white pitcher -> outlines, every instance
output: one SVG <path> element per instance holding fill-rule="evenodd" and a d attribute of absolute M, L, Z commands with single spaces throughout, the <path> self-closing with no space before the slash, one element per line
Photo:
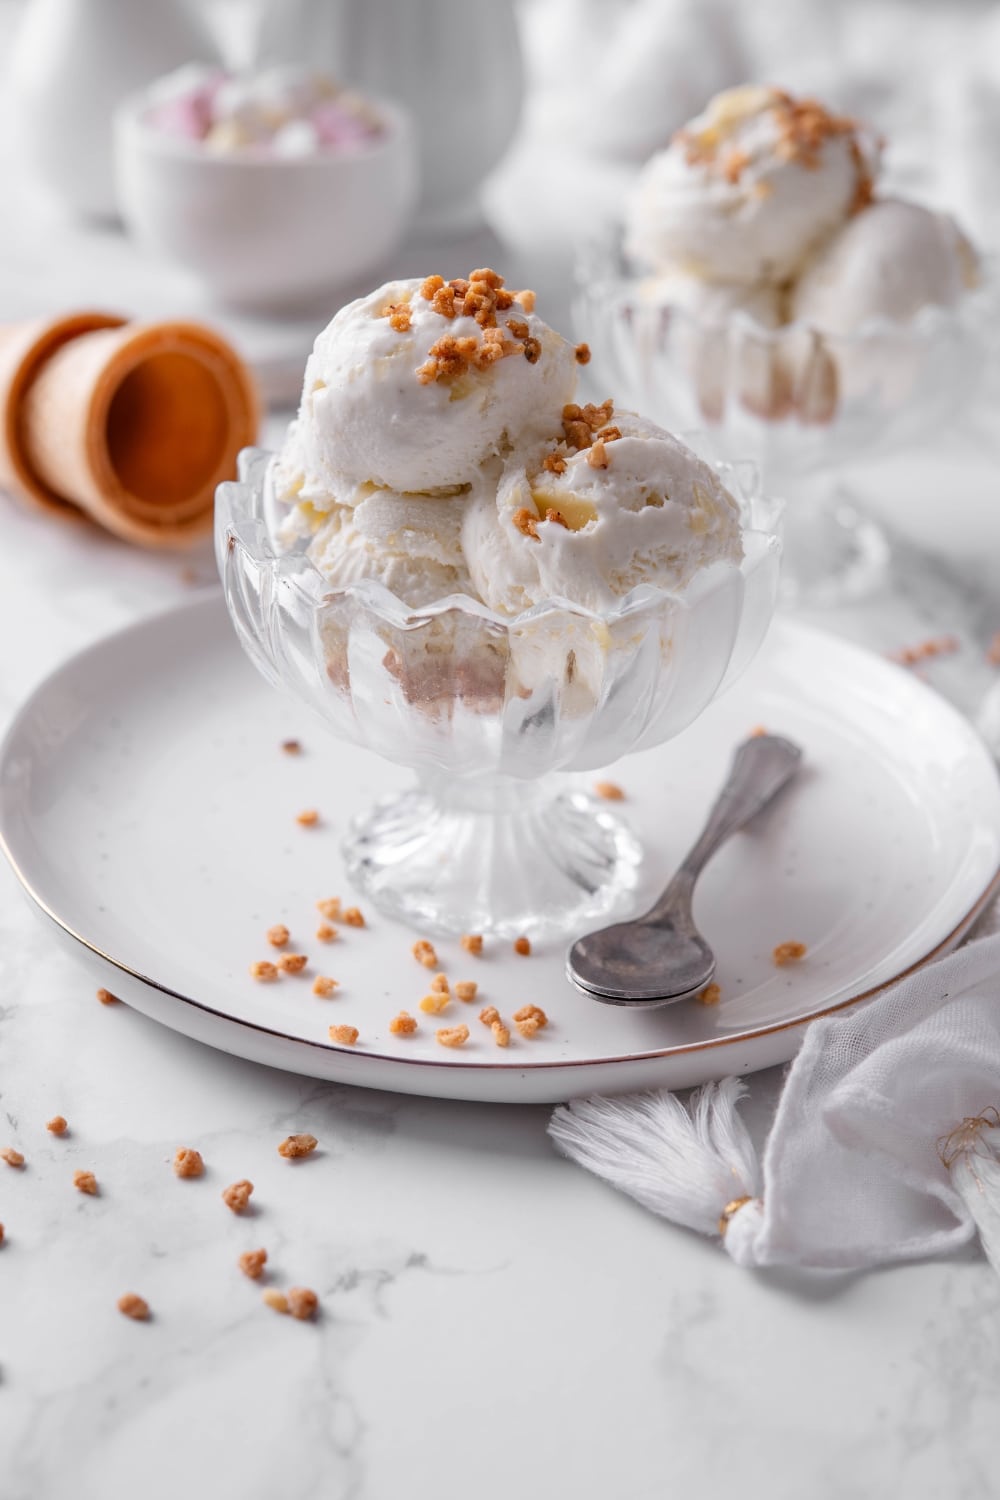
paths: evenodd
<path fill-rule="evenodd" d="M 479 189 L 485 175 L 497 164 L 515 132 L 523 95 L 523 68 L 512 0 L 328 0 L 270 0 L 261 25 L 258 52 L 262 64 L 307 61 L 332 72 L 339 80 L 396 99 L 410 109 L 418 129 L 422 185 L 417 227 L 456 231 L 472 227 L 480 221 Z"/>
<path fill-rule="evenodd" d="M 30 0 L 11 54 L 9 80 L 13 98 L 13 122 L 18 135 L 19 156 L 27 167 L 70 209 L 82 215 L 104 217 L 116 214 L 113 179 L 111 117 L 119 100 L 161 75 L 189 62 L 219 63 L 219 53 L 208 31 L 181 0 Z"/>

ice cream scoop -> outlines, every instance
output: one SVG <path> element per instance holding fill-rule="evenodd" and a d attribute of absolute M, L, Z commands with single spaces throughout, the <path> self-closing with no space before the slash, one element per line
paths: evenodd
<path fill-rule="evenodd" d="M 675 136 L 669 147 L 651 158 L 640 175 L 630 205 L 626 229 L 627 248 L 637 260 L 654 269 L 677 267 L 714 280 L 748 284 L 783 281 L 795 274 L 812 250 L 869 198 L 876 150 L 851 120 L 833 114 L 815 101 L 799 100 L 776 88 L 745 86 L 715 96 L 705 111 Z"/>
<path fill-rule="evenodd" d="M 309 548 L 309 555 L 333 587 L 344 587 L 368 579 L 381 583 L 405 603 L 415 608 L 454 593 L 470 594 L 474 592 L 460 541 L 466 498 L 419 499 L 370 487 L 353 506 L 340 505 L 324 517 L 318 517 L 319 524 Z"/>
<path fill-rule="evenodd" d="M 681 591 L 699 570 L 717 561 L 736 563 L 743 557 L 739 508 L 712 469 L 672 434 L 629 412 L 615 414 L 610 402 L 601 407 L 567 407 L 562 440 L 520 449 L 508 458 L 495 495 L 480 494 L 466 505 L 462 542 L 474 585 L 487 604 L 502 614 L 514 615 L 551 597 L 598 611 L 607 610 L 640 584 Z"/>
<path fill-rule="evenodd" d="M 300 499 L 322 510 L 353 485 L 366 482 L 399 492 L 452 492 L 474 482 L 484 461 L 505 451 L 511 443 L 558 429 L 561 409 L 572 397 L 577 379 L 574 348 L 533 313 L 533 296 L 509 293 L 496 273 L 483 271 L 447 284 L 439 277 L 392 282 L 343 308 L 318 338 L 307 365 L 300 410 L 282 455 L 278 485 L 286 500 Z"/>
<path fill-rule="evenodd" d="M 792 317 L 832 334 L 849 334 L 868 321 L 880 318 L 901 323 L 909 321 L 925 305 L 953 306 L 977 281 L 977 256 L 951 217 L 897 198 L 877 199 L 848 222 L 820 250 L 802 273 L 791 294 Z"/>

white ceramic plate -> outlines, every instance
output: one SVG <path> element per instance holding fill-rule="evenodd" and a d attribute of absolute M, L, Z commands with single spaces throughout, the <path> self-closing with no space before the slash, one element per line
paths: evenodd
<path fill-rule="evenodd" d="M 897 667 L 823 634 L 780 619 L 752 670 L 678 741 L 621 763 L 610 773 L 628 792 L 620 807 L 648 843 L 640 910 L 684 852 L 725 774 L 732 746 L 759 723 L 802 744 L 808 769 L 760 826 L 739 836 L 711 863 L 698 889 L 695 916 L 718 952 L 722 1002 L 712 1009 L 693 1003 L 633 1015 L 586 1000 L 563 977 L 565 943 L 553 941 L 525 959 L 498 942 L 478 961 L 449 941 L 437 944 L 441 963 L 452 979 L 475 978 L 481 993 L 472 1007 L 455 1001 L 439 1019 L 417 1010 L 429 976 L 410 955 L 415 934 L 369 910 L 367 930 L 346 928 L 335 945 L 315 941 L 317 898 L 349 894 L 341 870 L 337 836 L 359 805 L 405 782 L 406 774 L 330 737 L 260 679 L 240 652 L 216 594 L 110 637 L 63 666 L 28 700 L 0 752 L 0 836 L 25 889 L 101 983 L 159 1021 L 228 1052 L 313 1076 L 418 1094 L 527 1103 L 656 1085 L 681 1087 L 791 1058 L 806 1022 L 872 992 L 957 941 L 994 889 L 1000 858 L 1000 793 L 992 761 L 967 723 L 932 692 Z M 248 977 L 250 961 L 271 956 L 264 930 L 280 921 L 311 960 L 308 974 L 263 986 Z M 481 1003 L 494 1003 L 505 1016 L 527 1001 L 543 1006 L 552 1023 L 540 1036 L 499 1049 L 476 1017 Z M 809 956 L 795 967 L 775 968 L 771 950 L 785 939 L 806 942 Z M 453 1052 L 436 1043 L 435 1028 L 461 1021 L 470 1024 L 470 1042 Z M 420 1018 L 415 1038 L 393 1038 L 386 1023 L 402 1007 Z M 357 1025 L 361 1038 L 352 1050 L 327 1041 L 331 1021 Z M 341 981 L 335 1000 L 315 998 L 309 977 L 319 971 Z M 322 824 L 305 830 L 295 813 L 318 807 Z M 301 756 L 283 754 L 280 742 L 293 735 L 304 742 Z"/>

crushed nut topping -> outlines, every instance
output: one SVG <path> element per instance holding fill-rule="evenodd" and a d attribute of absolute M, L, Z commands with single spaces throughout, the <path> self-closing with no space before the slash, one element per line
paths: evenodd
<path fill-rule="evenodd" d="M 203 1157 L 196 1149 L 181 1147 L 176 1151 L 173 1162 L 173 1169 L 178 1178 L 193 1178 L 203 1175 L 204 1169 Z"/>
<path fill-rule="evenodd" d="M 318 1298 L 316 1293 L 308 1288 L 293 1287 L 288 1290 L 287 1299 L 288 1310 L 293 1318 L 300 1320 L 307 1320 L 314 1317 L 318 1307 Z"/>
<path fill-rule="evenodd" d="M 140 1295 L 133 1293 L 126 1293 L 119 1298 L 117 1304 L 119 1311 L 132 1320 L 143 1321 L 148 1320 L 150 1316 L 150 1309 L 148 1304 Z"/>
<path fill-rule="evenodd" d="M 278 977 L 279 973 L 277 966 L 269 961 L 256 961 L 250 965 L 249 973 L 256 981 L 267 983 L 275 981 Z"/>
<path fill-rule="evenodd" d="M 316 929 L 315 936 L 317 940 L 326 943 L 338 940 L 338 934 L 335 928 L 331 925 L 327 923 L 322 923 Z"/>
<path fill-rule="evenodd" d="M 476 997 L 478 986 L 475 981 L 458 981 L 454 987 L 454 992 L 458 1000 L 467 1003 L 472 1002 Z"/>
<path fill-rule="evenodd" d="M 419 1003 L 419 1008 L 424 1012 L 430 1014 L 438 1014 L 444 1011 L 450 1004 L 450 997 L 447 993 L 431 992 L 423 997 Z"/>
<path fill-rule="evenodd" d="M 303 749 L 300 741 L 296 739 L 287 739 L 281 743 L 281 748 L 284 753 L 291 755 L 299 755 Z"/>
<path fill-rule="evenodd" d="M 420 294 L 425 300 L 432 301 L 435 295 L 445 284 L 443 278 L 438 275 L 433 275 L 426 278 L 423 282 L 420 290 Z"/>
<path fill-rule="evenodd" d="M 465 1044 L 469 1037 L 469 1029 L 464 1023 L 450 1028 L 441 1028 L 437 1030 L 436 1035 L 437 1041 L 443 1046 L 450 1048 L 456 1048 Z"/>
<path fill-rule="evenodd" d="M 566 458 L 557 450 L 555 450 L 544 457 L 542 467 L 546 470 L 558 474 L 565 473 L 567 466 Z"/>
<path fill-rule="evenodd" d="M 283 924 L 276 924 L 269 928 L 266 934 L 267 940 L 270 945 L 279 948 L 283 947 L 289 941 L 290 935 L 289 929 Z"/>
<path fill-rule="evenodd" d="M 228 1208 L 235 1213 L 241 1213 L 246 1210 L 251 1196 L 254 1190 L 253 1182 L 244 1179 L 231 1184 L 223 1190 L 221 1197 Z"/>
<path fill-rule="evenodd" d="M 404 333 L 410 330 L 412 319 L 412 314 L 409 304 L 405 303 L 390 304 L 386 312 L 390 326 L 397 332 Z"/>
<path fill-rule="evenodd" d="M 481 956 L 483 951 L 484 941 L 481 934 L 462 934 L 459 941 L 463 950 L 475 956 Z"/>
<path fill-rule="evenodd" d="M 779 944 L 774 948 L 772 956 L 775 965 L 781 966 L 801 960 L 807 953 L 807 944 L 795 941 L 789 941 Z"/>
<path fill-rule="evenodd" d="M 9 1166 L 13 1168 L 22 1168 L 25 1163 L 25 1158 L 23 1154 L 11 1147 L 5 1147 L 0 1150 L 0 1158 Z"/>
<path fill-rule="evenodd" d="M 74 1171 L 73 1178 L 73 1185 L 80 1192 L 86 1195 L 94 1196 L 98 1195 L 98 1186 L 95 1174 L 91 1171 L 82 1169 Z"/>
<path fill-rule="evenodd" d="M 301 973 L 306 967 L 309 959 L 303 954 L 281 954 L 277 962 L 277 966 L 281 972 L 293 974 Z"/>
<path fill-rule="evenodd" d="M 504 287 L 503 277 L 488 267 L 473 271 L 468 279 L 456 278 L 447 283 L 439 276 L 426 277 L 421 287 L 421 296 L 431 304 L 431 310 L 450 321 L 459 316 L 473 319 L 482 330 L 481 337 L 444 335 L 431 346 L 426 362 L 416 369 L 420 384 L 454 381 L 471 369 L 484 370 L 499 359 L 514 355 L 523 355 L 529 363 L 536 363 L 542 352 L 540 340 L 530 336 L 529 325 L 520 319 L 510 320 L 507 326 L 513 338 L 506 338 L 504 329 L 497 322 L 497 313 L 509 310 L 519 301 L 522 311 L 530 313 L 534 306 L 533 293 L 513 294 Z"/>
<path fill-rule="evenodd" d="M 540 540 L 538 532 L 538 515 L 525 507 L 520 507 L 513 513 L 512 522 L 516 529 L 524 535 L 536 540 Z"/>
<path fill-rule="evenodd" d="M 339 1024 L 328 1027 L 329 1040 L 340 1045 L 351 1046 L 356 1045 L 359 1035 L 358 1028 L 345 1024 Z"/>
<path fill-rule="evenodd" d="M 316 905 L 321 914 L 329 921 L 340 921 L 342 917 L 341 902 L 340 898 L 329 898 L 317 901 Z"/>
<path fill-rule="evenodd" d="M 104 988 L 101 988 L 96 991 L 96 996 L 102 1005 L 110 1005 L 120 1003 L 119 997 Z"/>
<path fill-rule="evenodd" d="M 263 1273 L 268 1258 L 266 1249 L 261 1248 L 244 1252 L 239 1256 L 238 1263 L 240 1270 L 249 1278 L 255 1280 L 259 1279 Z"/>
<path fill-rule="evenodd" d="M 275 1288 L 267 1288 L 262 1294 L 262 1301 L 277 1313 L 286 1314 L 290 1311 L 288 1300 L 284 1293 Z"/>
<path fill-rule="evenodd" d="M 594 784 L 594 791 L 597 796 L 605 800 L 614 801 L 620 801 L 625 799 L 625 792 L 619 785 L 613 782 L 601 780 Z"/>
<path fill-rule="evenodd" d="M 604 441 L 596 438 L 587 453 L 587 461 L 591 467 L 605 469 L 609 467 L 609 460 Z"/>
<path fill-rule="evenodd" d="M 345 909 L 343 913 L 343 921 L 346 925 L 357 928 L 362 928 L 366 925 L 364 917 L 359 908 L 353 906 Z"/>
<path fill-rule="evenodd" d="M 391 1034 L 405 1036 L 413 1035 L 418 1030 L 418 1022 L 407 1011 L 402 1010 L 389 1023 L 389 1030 Z"/>
<path fill-rule="evenodd" d="M 298 1159 L 310 1155 L 316 1148 L 318 1144 L 317 1138 L 307 1133 L 297 1133 L 289 1136 L 279 1144 L 277 1148 L 278 1154 L 287 1159 Z"/>
<path fill-rule="evenodd" d="M 313 809 L 306 809 L 296 815 L 296 821 L 300 826 L 307 827 L 313 827 L 317 825 L 319 821 L 319 814 L 317 810 Z"/>
<path fill-rule="evenodd" d="M 432 943 L 424 939 L 418 939 L 413 945 L 411 950 L 413 955 L 419 963 L 428 968 L 436 968 L 438 964 L 437 954 Z"/>
<path fill-rule="evenodd" d="M 329 976 L 318 975 L 314 980 L 312 987 L 312 993 L 321 998 L 328 998 L 339 985 L 339 981 Z"/>
<path fill-rule="evenodd" d="M 531 943 L 527 936 L 521 935 L 514 940 L 513 947 L 514 952 L 523 956 L 529 956 L 531 953 Z"/>
<path fill-rule="evenodd" d="M 721 996 L 721 988 L 719 984 L 713 982 L 704 988 L 696 997 L 699 1004 L 706 1006 L 713 1006 L 719 1003 Z"/>
<path fill-rule="evenodd" d="M 551 507 L 547 507 L 545 512 L 544 519 L 545 522 L 554 524 L 562 527 L 568 529 L 568 524 L 561 512 L 557 509 Z"/>
<path fill-rule="evenodd" d="M 56 1115 L 49 1120 L 46 1125 L 46 1129 L 54 1135 L 59 1136 L 65 1135 L 68 1129 L 68 1123 L 64 1117 L 60 1115 Z"/>

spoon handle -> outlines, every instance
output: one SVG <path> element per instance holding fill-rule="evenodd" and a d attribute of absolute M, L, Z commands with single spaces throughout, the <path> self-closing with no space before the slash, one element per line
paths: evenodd
<path fill-rule="evenodd" d="M 802 751 L 790 741 L 779 736 L 765 734 L 752 737 L 737 747 L 728 777 L 709 815 L 701 834 L 658 901 L 642 920 L 652 922 L 675 916 L 689 906 L 695 881 L 703 868 L 725 841 L 763 810 L 799 769 Z"/>

